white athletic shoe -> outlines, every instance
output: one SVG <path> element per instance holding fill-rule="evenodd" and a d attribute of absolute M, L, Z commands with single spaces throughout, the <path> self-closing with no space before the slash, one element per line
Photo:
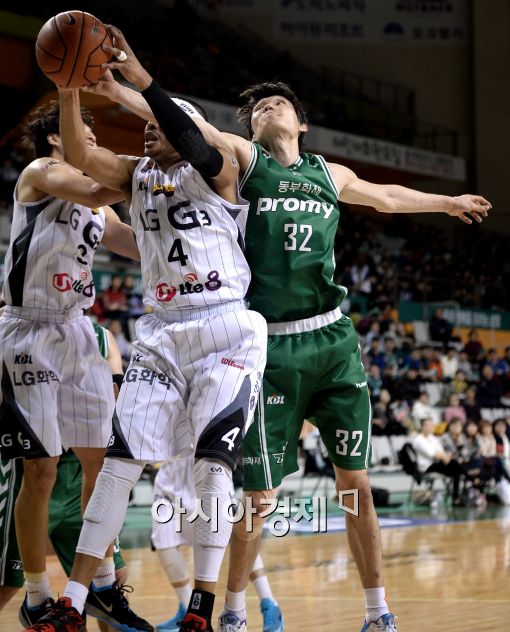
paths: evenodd
<path fill-rule="evenodd" d="M 231 613 L 223 613 L 219 618 L 218 622 L 219 624 L 219 628 L 218 632 L 247 632 L 248 629 L 246 624 L 246 620 L 242 620 L 238 618 L 235 614 Z"/>

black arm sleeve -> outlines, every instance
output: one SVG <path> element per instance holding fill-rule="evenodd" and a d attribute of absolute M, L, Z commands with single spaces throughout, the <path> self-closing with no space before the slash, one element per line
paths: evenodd
<path fill-rule="evenodd" d="M 154 79 L 151 84 L 142 94 L 147 102 L 167 139 L 184 160 L 188 161 L 206 179 L 213 178 L 219 174 L 223 166 L 223 156 L 218 150 L 206 142 L 202 133 L 191 117 L 182 110 L 168 95 Z"/>

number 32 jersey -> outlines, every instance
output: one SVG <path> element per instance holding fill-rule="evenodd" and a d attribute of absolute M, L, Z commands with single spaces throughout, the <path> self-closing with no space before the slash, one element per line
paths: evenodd
<path fill-rule="evenodd" d="M 132 201 L 130 211 L 132 225 L 141 255 L 142 276 L 144 285 L 144 302 L 157 309 L 172 310 L 195 308 L 244 299 L 250 282 L 250 271 L 244 255 L 244 239 L 249 203 L 241 199 L 234 205 L 218 196 L 191 165 L 185 162 L 177 163 L 164 172 L 149 158 L 144 158 L 138 164 L 133 174 Z"/>
<path fill-rule="evenodd" d="M 269 323 L 305 319 L 333 310 L 338 307 L 346 294 L 346 289 L 332 282 L 335 265 L 334 243 L 340 215 L 337 199 L 338 192 L 323 156 L 302 152 L 295 163 L 284 168 L 258 144 L 252 144 L 252 159 L 241 183 L 241 194 L 251 203 L 246 240 L 246 254 L 251 266 L 252 280 L 248 295 L 251 308 L 261 313 Z"/>

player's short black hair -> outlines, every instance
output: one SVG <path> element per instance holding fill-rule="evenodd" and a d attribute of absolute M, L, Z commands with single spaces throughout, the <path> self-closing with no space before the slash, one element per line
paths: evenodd
<path fill-rule="evenodd" d="M 272 96 L 279 95 L 285 97 L 293 106 L 300 124 L 307 123 L 307 116 L 303 105 L 288 84 L 280 81 L 275 81 L 271 82 L 265 82 L 253 85 L 239 95 L 246 100 L 246 103 L 239 108 L 237 112 L 237 119 L 243 126 L 249 138 L 253 138 L 253 132 L 251 124 L 251 120 L 254 107 L 261 99 Z M 298 140 L 300 149 L 302 144 L 305 132 L 300 132 Z"/>
<path fill-rule="evenodd" d="M 59 123 L 60 109 L 58 101 L 52 100 L 30 112 L 28 120 L 23 128 L 23 137 L 20 144 L 27 154 L 32 154 L 32 157 L 38 158 L 51 155 L 52 147 L 48 142 L 47 137 L 50 134 L 60 134 L 59 127 Z M 83 122 L 93 130 L 94 125 L 94 118 L 91 112 L 81 107 L 81 114 Z"/>

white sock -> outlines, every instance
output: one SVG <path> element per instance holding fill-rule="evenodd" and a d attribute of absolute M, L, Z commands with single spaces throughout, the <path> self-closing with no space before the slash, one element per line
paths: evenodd
<path fill-rule="evenodd" d="M 93 578 L 92 582 L 95 588 L 104 588 L 111 587 L 116 580 L 115 573 L 115 567 L 114 560 L 113 556 L 109 556 L 104 558 L 97 569 Z"/>
<path fill-rule="evenodd" d="M 47 599 L 52 597 L 50 585 L 47 573 L 46 572 L 38 573 L 29 573 L 25 573 L 26 586 L 27 602 L 28 608 L 35 608 L 41 605 Z"/>
<path fill-rule="evenodd" d="M 174 586 L 174 588 L 181 604 L 183 604 L 187 609 L 192 593 L 192 589 L 191 582 L 179 587 Z"/>
<path fill-rule="evenodd" d="M 267 575 L 264 575 L 257 578 L 252 582 L 255 588 L 260 601 L 266 598 L 275 601 L 271 589 L 268 579 Z"/>
<path fill-rule="evenodd" d="M 366 608 L 366 621 L 369 623 L 377 621 L 381 616 L 389 612 L 385 597 L 385 591 L 384 587 L 376 587 L 378 588 L 364 589 Z"/>
<path fill-rule="evenodd" d="M 238 592 L 234 592 L 227 589 L 226 593 L 225 610 L 231 612 L 232 612 L 242 620 L 246 618 L 246 605 L 245 590 Z"/>
<path fill-rule="evenodd" d="M 81 614 L 83 613 L 85 601 L 86 601 L 89 590 L 87 587 L 77 582 L 70 580 L 67 583 L 63 596 L 71 599 L 72 606 Z"/>

